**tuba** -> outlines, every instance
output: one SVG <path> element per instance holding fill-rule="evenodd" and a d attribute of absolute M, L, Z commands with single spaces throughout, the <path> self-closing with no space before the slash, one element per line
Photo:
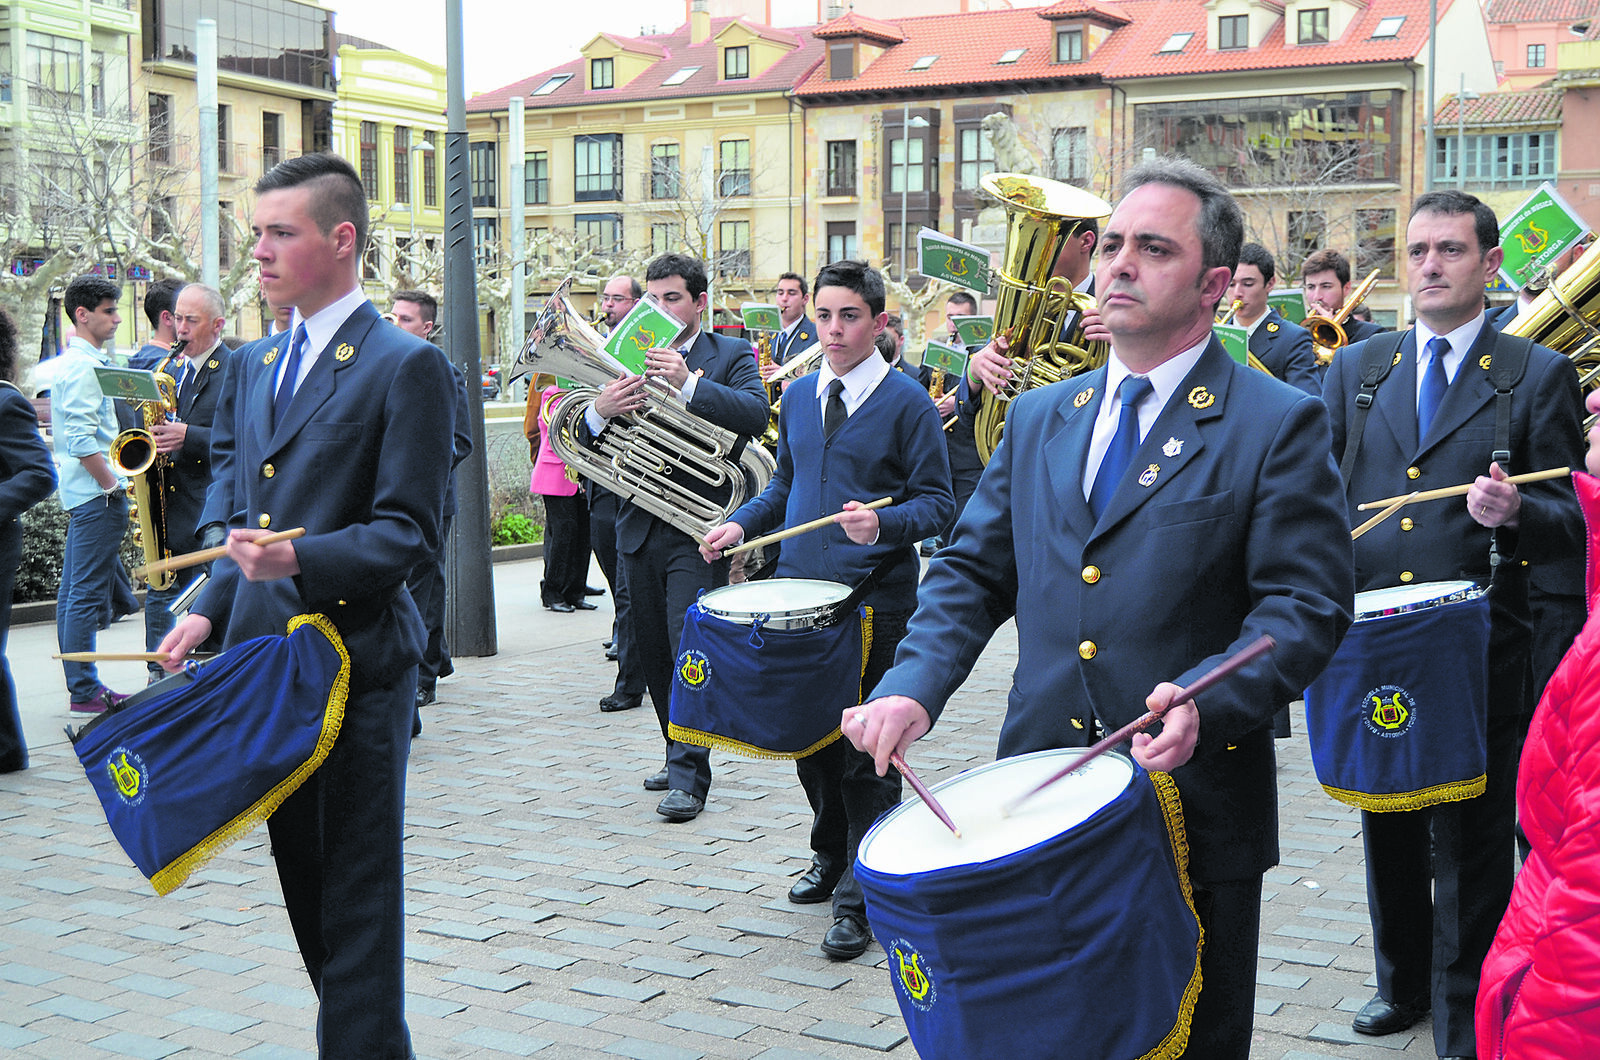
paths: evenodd
<path fill-rule="evenodd" d="M 187 344 L 179 339 L 154 373 L 160 401 L 132 401 L 142 416 L 143 426 L 122 431 L 111 443 L 108 462 L 117 474 L 130 480 L 132 491 L 129 516 L 134 525 L 135 540 L 142 547 L 146 567 L 173 556 L 167 524 L 166 493 L 177 488 L 167 480 L 174 472 L 172 460 L 158 452 L 152 429 L 156 424 L 164 421 L 177 410 L 176 382 L 165 369 Z M 163 591 L 175 584 L 177 576 L 172 570 L 146 575 L 146 583 L 151 590 Z"/>
<path fill-rule="evenodd" d="M 1090 193 L 1070 185 L 1032 175 L 992 173 L 983 177 L 980 187 L 1006 211 L 1006 240 L 999 268 L 995 334 L 1006 334 L 1014 375 L 998 398 L 991 395 L 979 405 L 974 427 L 979 454 L 986 464 L 999 444 L 1010 403 L 1023 391 L 1053 383 L 1104 364 L 1108 351 L 1104 342 L 1085 343 L 1081 331 L 1083 312 L 1095 305 L 1091 297 L 1074 291 L 1065 279 L 1051 276 L 1059 252 L 1086 220 L 1108 216 L 1111 206 Z M 1060 333 L 1068 312 L 1076 313 L 1074 331 L 1064 339 Z"/>
<path fill-rule="evenodd" d="M 1600 384 L 1600 252 L 1591 251 L 1579 259 L 1557 278 L 1503 330 L 1504 334 L 1527 338 L 1562 353 L 1572 360 L 1579 377 L 1579 384 L 1585 395 Z M 1591 415 L 1584 420 L 1586 429 L 1595 421 Z"/>
<path fill-rule="evenodd" d="M 1301 325 L 1311 332 L 1317 365 L 1326 367 L 1340 348 L 1347 344 L 1348 338 L 1344 325 L 1349 316 L 1366 298 L 1377 281 L 1380 270 L 1375 268 L 1358 286 L 1335 314 L 1330 315 L 1315 308 L 1308 312 Z"/>
<path fill-rule="evenodd" d="M 700 540 L 751 496 L 762 491 L 776 469 L 774 460 L 763 448 L 686 410 L 665 384 L 651 379 L 645 385 L 650 398 L 642 412 L 616 417 L 590 448 L 578 442 L 576 426 L 602 387 L 627 373 L 626 367 L 604 351 L 604 341 L 567 299 L 571 279 L 560 284 L 539 312 L 517 363 L 570 380 L 575 386 L 549 410 L 548 435 L 552 449 L 571 468 L 687 534 Z"/>

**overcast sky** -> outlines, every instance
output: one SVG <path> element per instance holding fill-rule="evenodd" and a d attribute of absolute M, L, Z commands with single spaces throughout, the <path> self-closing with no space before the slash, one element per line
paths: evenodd
<path fill-rule="evenodd" d="M 668 32 L 683 23 L 683 0 L 601 0 L 571 5 L 578 10 L 564 11 L 561 3 L 506 4 L 501 0 L 462 0 L 466 58 L 465 85 L 468 95 L 495 89 L 571 59 L 598 32 L 607 31 L 633 37 L 644 31 Z M 444 5 L 438 0 L 330 0 L 338 31 L 374 40 L 434 62 L 445 61 Z M 774 23 L 793 25 L 814 16 L 815 0 L 774 0 Z"/>

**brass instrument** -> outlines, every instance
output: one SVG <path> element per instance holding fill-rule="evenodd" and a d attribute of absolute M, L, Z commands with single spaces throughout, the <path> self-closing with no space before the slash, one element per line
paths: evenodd
<path fill-rule="evenodd" d="M 1243 299 L 1235 299 L 1227 310 L 1218 315 L 1215 321 L 1215 325 L 1227 325 L 1232 323 L 1243 303 Z"/>
<path fill-rule="evenodd" d="M 1094 307 L 1093 298 L 1075 291 L 1067 280 L 1050 275 L 1066 241 L 1076 235 L 1086 220 L 1108 216 L 1112 209 L 1103 199 L 1070 185 L 1032 175 L 993 173 L 982 178 L 981 188 L 1006 211 L 1007 236 L 997 275 L 998 299 L 994 317 L 995 335 L 1007 335 L 1013 375 L 999 396 L 987 395 L 979 407 L 974 428 L 979 454 L 986 465 L 1001 440 L 1009 405 L 1021 392 L 1055 382 L 1102 365 L 1109 352 L 1105 342 L 1085 343 L 1080 325 L 1085 311 Z M 1061 338 L 1061 326 L 1068 312 L 1075 312 L 1077 323 L 1070 337 Z"/>
<path fill-rule="evenodd" d="M 1366 298 L 1377 281 L 1380 270 L 1375 268 L 1357 287 L 1337 312 L 1331 315 L 1317 309 L 1310 310 L 1300 325 L 1311 332 L 1317 365 L 1322 366 L 1328 365 L 1337 351 L 1349 342 L 1344 325 L 1350 315 Z"/>
<path fill-rule="evenodd" d="M 762 371 L 769 407 L 769 423 L 760 440 L 762 445 L 771 451 L 776 452 L 778 436 L 778 420 L 780 408 L 782 388 L 780 380 L 765 381 L 766 372 L 774 365 L 774 349 L 776 333 L 768 331 L 756 331 L 753 344 L 757 355 L 758 366 Z"/>
<path fill-rule="evenodd" d="M 130 480 L 132 488 L 129 517 L 134 524 L 134 535 L 143 552 L 146 566 L 171 558 L 173 554 L 167 524 L 166 494 L 177 487 L 167 479 L 173 472 L 173 460 L 159 452 L 152 432 L 155 425 L 166 421 L 177 409 L 176 381 L 166 370 L 174 358 L 180 355 L 187 342 L 180 339 L 153 373 L 161 400 L 132 402 L 141 414 L 143 426 L 122 431 L 112 442 L 109 454 L 110 465 L 117 474 Z M 162 570 L 146 576 L 145 582 L 151 590 L 164 591 L 176 582 L 176 573 Z"/>
<path fill-rule="evenodd" d="M 1572 360 L 1579 377 L 1579 384 L 1585 395 L 1600 384 L 1600 252 L 1590 251 L 1558 277 L 1504 329 L 1504 334 L 1527 338 L 1562 353 Z M 1588 416 L 1584 422 L 1585 430 L 1594 423 L 1595 416 Z"/>
<path fill-rule="evenodd" d="M 624 366 L 604 351 L 604 340 L 590 327 L 568 299 L 571 279 L 561 283 L 540 311 L 517 362 L 570 380 L 576 385 L 549 410 L 548 435 L 552 449 L 570 467 L 694 538 L 701 539 L 751 496 L 763 489 L 775 470 L 775 462 L 765 449 L 690 412 L 665 384 L 651 378 L 644 383 L 649 400 L 641 412 L 615 417 L 590 448 L 578 442 L 577 425 L 601 388 L 626 373 Z"/>

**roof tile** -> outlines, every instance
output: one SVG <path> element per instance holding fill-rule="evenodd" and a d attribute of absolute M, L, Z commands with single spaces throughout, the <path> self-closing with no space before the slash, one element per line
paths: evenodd
<path fill-rule="evenodd" d="M 1600 0 L 1489 0 L 1486 6 L 1486 19 L 1491 24 L 1516 23 L 1571 22 L 1593 18 L 1600 14 Z"/>
<path fill-rule="evenodd" d="M 1519 91 L 1495 91 L 1466 99 L 1463 119 L 1466 126 L 1560 124 L 1565 89 L 1556 87 L 1540 87 Z M 1458 98 L 1454 94 L 1440 104 L 1435 113 L 1435 125 L 1454 125 L 1458 119 Z"/>

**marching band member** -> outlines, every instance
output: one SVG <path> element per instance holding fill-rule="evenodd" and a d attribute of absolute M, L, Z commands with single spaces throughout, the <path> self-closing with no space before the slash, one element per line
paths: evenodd
<path fill-rule="evenodd" d="M 1102 319 L 1114 342 L 1107 366 L 1022 395 L 1011 408 L 1004 437 L 951 539 L 930 564 L 906 638 L 871 703 L 844 711 L 842 731 L 885 772 L 891 755 L 927 732 L 1001 623 L 1016 618 L 1019 655 L 998 750 L 1001 756 L 1090 743 L 1090 716 L 1114 730 L 1150 708 L 1165 709 L 1179 689 L 1264 633 L 1277 639 L 1276 651 L 1249 664 L 1192 703 L 1172 707 L 1158 736 L 1136 735 L 1132 754 L 1148 769 L 1173 771 L 1187 830 L 1195 903 L 1205 934 L 1201 985 L 1187 1053 L 1210 1060 L 1245 1059 L 1250 1052 L 1263 874 L 1278 858 L 1272 715 L 1324 667 L 1350 620 L 1353 594 L 1348 530 L 1322 402 L 1232 361 L 1211 331 L 1242 241 L 1242 216 L 1232 197 L 1210 174 L 1183 159 L 1159 159 L 1133 169 L 1103 235 L 1096 283 Z"/>
<path fill-rule="evenodd" d="M 786 389 L 779 419 L 778 468 L 765 490 L 708 534 L 702 553 L 709 562 L 746 537 L 845 510 L 838 524 L 782 543 L 776 571 L 779 577 L 813 578 L 854 586 L 873 576 L 875 583 L 862 599 L 872 610 L 872 642 L 860 686 L 868 693 L 891 663 L 915 604 L 919 565 L 915 544 L 947 523 L 954 506 L 941 422 L 921 383 L 905 373 L 893 371 L 875 343 L 887 325 L 882 274 L 856 260 L 826 265 L 816 276 L 814 305 L 825 356 L 820 368 Z M 900 802 L 899 772 L 876 774 L 871 757 L 837 739 L 822 750 L 796 760 L 796 770 L 814 813 L 811 866 L 789 892 L 790 901 L 803 905 L 833 899 L 833 921 L 820 946 L 836 961 L 860 957 L 871 941 L 862 893 L 852 871 L 860 839 L 875 820 Z M 880 511 L 861 509 L 862 503 L 882 496 L 894 496 L 894 506 Z"/>

